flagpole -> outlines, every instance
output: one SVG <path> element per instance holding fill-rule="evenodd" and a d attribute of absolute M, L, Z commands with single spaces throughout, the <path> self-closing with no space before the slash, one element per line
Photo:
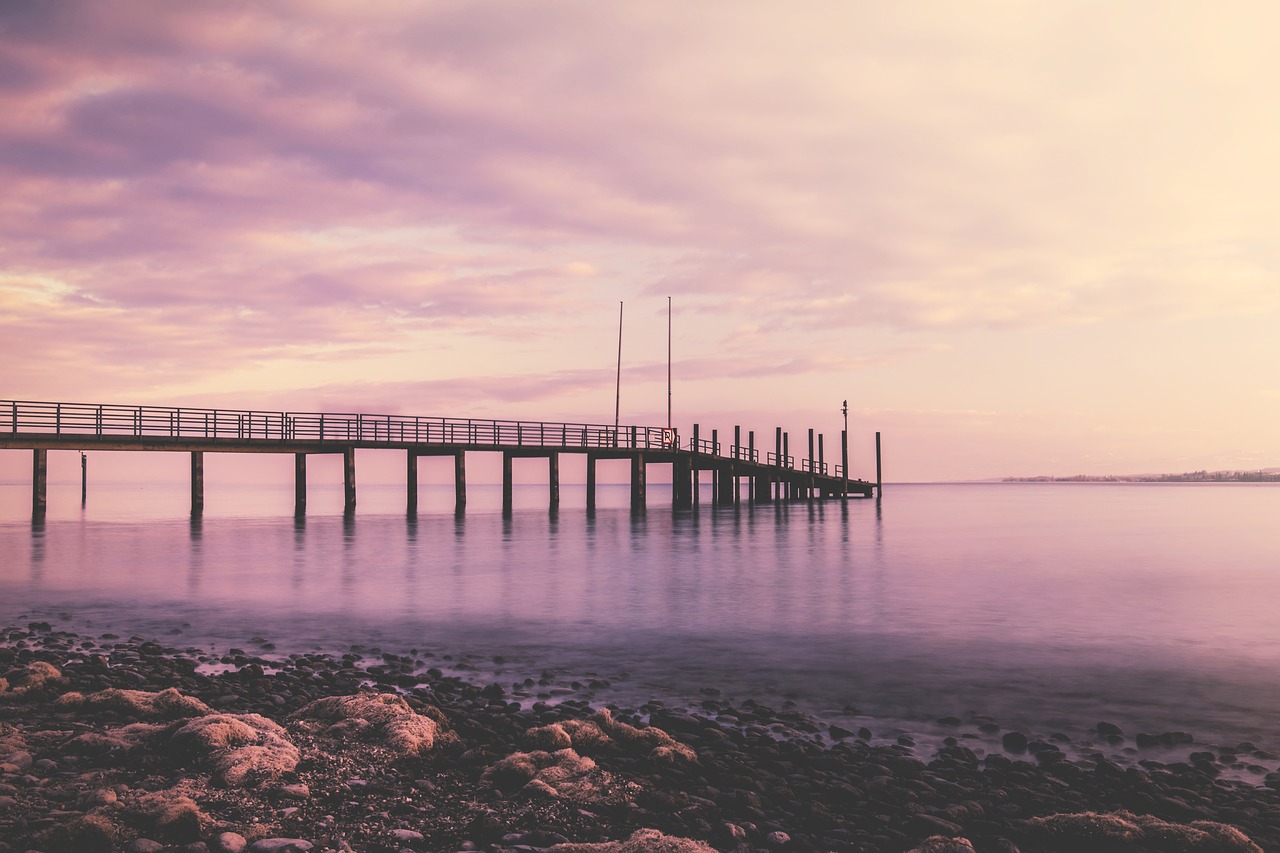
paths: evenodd
<path fill-rule="evenodd" d="M 617 441 L 617 431 L 619 427 L 620 401 L 620 378 L 622 346 L 623 318 L 623 302 L 620 300 L 619 317 L 618 350 L 617 371 L 617 377 L 615 401 L 615 444 Z"/>
<path fill-rule="evenodd" d="M 672 350 L 672 326 L 671 322 L 672 312 L 672 299 L 669 295 L 668 300 L 668 374 L 668 429 L 672 428 L 672 373 L 671 366 L 672 362 L 671 358 Z"/>

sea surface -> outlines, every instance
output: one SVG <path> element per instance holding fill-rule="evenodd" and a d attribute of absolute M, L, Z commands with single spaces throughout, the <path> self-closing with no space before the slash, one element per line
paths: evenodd
<path fill-rule="evenodd" d="M 452 487 L 424 486 L 418 515 L 405 516 L 403 486 L 362 486 L 357 514 L 343 517 L 341 488 L 312 487 L 307 517 L 293 517 L 291 488 L 207 483 L 205 516 L 192 523 L 185 485 L 94 484 L 83 507 L 78 483 L 50 486 L 48 520 L 33 527 L 28 482 L 0 484 L 0 626 L 48 620 L 58 629 L 156 638 L 169 645 L 281 655 L 314 650 L 410 653 L 453 673 L 508 684 L 549 671 L 561 682 L 609 682 L 592 696 L 597 703 L 696 702 L 708 695 L 796 707 L 847 727 L 868 726 L 879 738 L 944 736 L 939 718 L 989 716 L 1005 728 L 1084 741 L 1098 721 L 1114 722 L 1128 733 L 1187 731 L 1201 744 L 1251 744 L 1280 752 L 1280 487 L 1264 484 L 1015 484 L 887 485 L 882 499 L 716 507 L 704 486 L 698 508 L 673 512 L 668 487 L 650 485 L 647 512 L 630 513 L 627 486 L 601 486 L 599 508 L 589 517 L 582 488 L 565 484 L 559 512 L 547 511 L 545 486 L 516 486 L 516 511 L 504 518 L 499 487 L 472 486 L 466 515 L 454 515 Z"/>

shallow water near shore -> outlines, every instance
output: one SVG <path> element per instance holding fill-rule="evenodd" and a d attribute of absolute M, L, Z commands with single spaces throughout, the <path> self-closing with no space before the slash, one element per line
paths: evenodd
<path fill-rule="evenodd" d="M 1248 743 L 1280 752 L 1280 618 L 1280 541 L 1269 532 L 1280 515 L 1280 489 L 1263 485 L 970 484 L 889 486 L 882 500 L 712 507 L 708 489 L 695 511 L 672 512 L 666 487 L 651 486 L 647 513 L 629 513 L 626 486 L 601 488 L 600 508 L 588 518 L 581 487 L 565 486 L 560 511 L 547 513 L 544 487 L 518 487 L 515 513 L 504 519 L 497 487 L 472 486 L 467 515 L 452 514 L 452 488 L 423 486 L 420 514 L 406 518 L 402 486 L 362 486 L 357 515 L 341 516 L 341 490 L 312 486 L 310 515 L 294 519 L 291 488 L 208 485 L 205 517 L 190 522 L 184 486 L 97 485 L 82 510 L 78 485 L 51 486 L 48 521 L 31 526 L 28 484 L 0 485 L 0 624 L 47 620 L 57 628 L 156 637 L 167 643 L 269 654 L 361 648 L 428 655 L 435 665 L 507 684 L 550 668 L 566 680 L 603 680 L 596 702 L 697 701 L 707 689 L 776 706 L 789 701 L 824 718 L 887 738 L 906 730 L 926 739 L 954 732 L 938 718 L 990 716 L 1005 729 L 1088 740 L 1090 727 L 1104 720 L 1136 732 L 1188 731 L 1203 745 Z M 273 650 L 247 646 L 255 635 L 271 640 Z"/>

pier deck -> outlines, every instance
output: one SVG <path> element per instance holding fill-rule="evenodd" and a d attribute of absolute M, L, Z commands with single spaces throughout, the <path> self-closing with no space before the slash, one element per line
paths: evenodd
<path fill-rule="evenodd" d="M 659 427 L 341 413 L 312 413 L 0 400 L 0 449 L 30 449 L 33 453 L 33 519 L 45 517 L 48 450 L 185 452 L 191 455 L 192 515 L 203 511 L 203 453 L 212 452 L 293 454 L 295 458 L 295 511 L 306 512 L 306 456 L 317 454 L 344 455 L 345 510 L 353 513 L 356 505 L 355 451 L 359 449 L 398 449 L 406 452 L 407 509 L 417 512 L 417 459 L 423 456 L 454 456 L 456 507 L 461 512 L 466 506 L 465 456 L 469 452 L 503 453 L 503 510 L 510 512 L 514 457 L 548 458 L 550 508 L 559 505 L 559 455 L 567 452 L 587 455 L 587 509 L 595 509 L 595 462 L 599 459 L 631 459 L 631 504 L 636 511 L 645 508 L 648 464 L 672 465 L 672 501 L 677 508 L 696 503 L 698 472 L 712 472 L 714 502 L 740 501 L 744 481 L 749 502 L 878 495 L 879 484 L 847 477 L 843 464 L 830 465 L 824 460 L 823 437 L 809 430 L 809 456 L 798 464 L 789 451 L 789 435 L 776 428 L 774 449 L 761 458 L 751 431 L 744 446 L 737 426 L 733 445 L 723 446 L 716 430 L 704 441 L 698 426 L 683 447 L 677 432 Z M 847 458 L 847 437 L 842 434 L 843 458 Z"/>

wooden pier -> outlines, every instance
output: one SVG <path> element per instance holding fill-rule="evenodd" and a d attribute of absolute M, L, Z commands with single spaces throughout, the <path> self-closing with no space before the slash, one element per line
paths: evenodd
<path fill-rule="evenodd" d="M 628 459 L 631 463 L 631 506 L 634 512 L 646 508 L 648 465 L 671 464 L 673 507 L 691 508 L 698 500 L 700 474 L 711 473 L 713 503 L 740 502 L 744 483 L 749 503 L 877 496 L 879 492 L 879 433 L 876 437 L 877 483 L 848 478 L 845 466 L 826 463 L 823 435 L 808 430 L 808 457 L 797 463 L 790 451 L 790 436 L 776 427 L 772 449 L 762 457 L 752 430 L 744 443 L 741 428 L 735 425 L 732 445 L 723 445 L 716 429 L 705 439 L 698 424 L 684 446 L 675 431 L 653 426 L 628 426 L 339 413 L 304 413 L 0 400 L 0 449 L 29 449 L 33 453 L 32 518 L 43 520 L 47 505 L 47 457 L 49 450 L 182 452 L 191 454 L 191 515 L 203 514 L 205 452 L 294 454 L 295 460 L 295 513 L 306 512 L 307 457 L 316 454 L 342 454 L 346 513 L 354 513 L 357 501 L 355 456 L 358 449 L 399 449 L 406 452 L 407 512 L 416 514 L 418 503 L 418 458 L 425 456 L 454 457 L 455 508 L 461 513 L 466 507 L 466 455 L 469 451 L 502 453 L 503 512 L 511 513 L 514 458 L 547 458 L 550 509 L 559 508 L 559 462 L 561 453 L 586 454 L 586 510 L 595 511 L 597 460 Z M 841 433 L 842 458 L 847 459 L 847 434 Z"/>

